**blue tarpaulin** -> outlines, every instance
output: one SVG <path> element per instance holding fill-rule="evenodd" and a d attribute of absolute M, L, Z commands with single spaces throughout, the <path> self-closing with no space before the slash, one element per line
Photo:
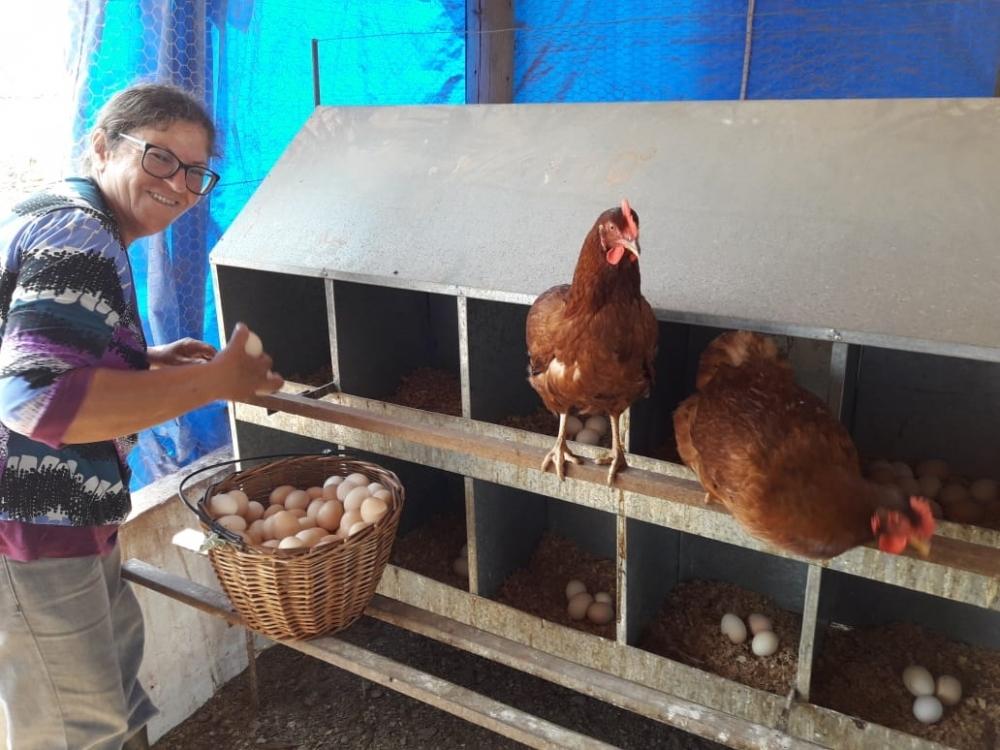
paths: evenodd
<path fill-rule="evenodd" d="M 77 137 L 86 134 L 100 105 L 116 90 L 137 80 L 169 80 L 203 95 L 218 125 L 222 181 L 212 196 L 161 236 L 138 243 L 131 253 L 150 340 L 157 344 L 189 335 L 219 344 L 214 301 L 207 254 L 313 110 L 312 39 L 318 39 L 321 101 L 329 106 L 465 102 L 465 3 L 457 0 L 356 0 L 333 2 L 314 0 L 80 0 L 74 7 L 75 49 L 79 51 Z M 747 0 L 598 2 L 587 0 L 518 0 L 514 4 L 514 100 L 518 102 L 732 99 L 993 96 L 1000 64 L 1000 0 L 930 0 L 756 1 L 749 25 Z M 178 468 L 229 439 L 224 407 L 219 403 L 144 433 L 132 460 L 135 488 Z"/>

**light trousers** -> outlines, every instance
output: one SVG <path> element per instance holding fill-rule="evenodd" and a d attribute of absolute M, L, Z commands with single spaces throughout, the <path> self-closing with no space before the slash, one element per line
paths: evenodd
<path fill-rule="evenodd" d="M 122 580 L 119 547 L 109 555 L 17 562 L 0 556 L 0 705 L 6 717 L 6 750 L 120 750 L 124 742 L 157 713 L 137 678 L 144 647 L 143 621 L 139 605 L 129 583 Z"/>

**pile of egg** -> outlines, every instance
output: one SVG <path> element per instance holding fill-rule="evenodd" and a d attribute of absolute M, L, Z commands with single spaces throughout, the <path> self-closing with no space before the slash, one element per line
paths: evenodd
<path fill-rule="evenodd" d="M 606 592 L 598 592 L 592 596 L 587 590 L 586 586 L 582 581 L 574 579 L 568 582 L 565 591 L 567 602 L 567 611 L 570 618 L 577 621 L 587 618 L 592 622 L 599 625 L 609 624 L 614 618 L 613 598 Z"/>
<path fill-rule="evenodd" d="M 772 655 L 777 651 L 779 644 L 779 639 L 772 629 L 771 620 L 763 614 L 755 613 L 748 616 L 746 625 L 741 618 L 732 613 L 725 613 L 721 619 L 720 628 L 721 633 L 727 636 L 732 643 L 737 644 L 743 643 L 747 640 L 748 628 L 753 637 L 750 644 L 752 652 L 758 656 L 764 657 Z"/>
<path fill-rule="evenodd" d="M 223 527 L 238 534 L 250 545 L 282 549 L 308 548 L 345 540 L 379 521 L 388 511 L 392 502 L 391 491 L 359 472 L 348 476 L 332 475 L 322 485 L 300 489 L 288 484 L 275 487 L 269 494 L 267 508 L 260 502 L 250 500 L 242 490 L 232 490 L 212 496 L 205 504 L 209 514 Z"/>
<path fill-rule="evenodd" d="M 591 445 L 598 445 L 610 429 L 610 423 L 607 416 L 599 415 L 590 416 L 584 423 L 578 416 L 568 415 L 566 423 L 566 435 L 568 439 Z"/>
<path fill-rule="evenodd" d="M 912 711 L 916 719 L 926 724 L 934 724 L 942 718 L 945 706 L 956 706 L 962 699 L 962 686 L 958 679 L 949 675 L 940 675 L 935 682 L 931 673 L 924 667 L 917 665 L 909 665 L 902 673 L 903 684 L 915 698 Z"/>
<path fill-rule="evenodd" d="M 868 464 L 866 474 L 872 481 L 897 487 L 905 496 L 918 495 L 931 499 L 931 508 L 936 517 L 959 523 L 976 524 L 991 516 L 1000 518 L 1000 488 L 997 481 L 989 478 L 970 479 L 953 473 L 948 463 L 940 459 L 929 459 L 921 461 L 912 467 L 907 462 L 878 459 Z"/>

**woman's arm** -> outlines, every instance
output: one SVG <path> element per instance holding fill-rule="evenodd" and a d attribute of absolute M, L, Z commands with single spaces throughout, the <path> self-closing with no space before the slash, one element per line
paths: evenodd
<path fill-rule="evenodd" d="M 62 443 L 84 443 L 105 440 L 133 433 L 173 418 L 213 401 L 222 399 L 236 401 L 251 398 L 257 391 L 272 392 L 280 388 L 283 383 L 281 377 L 270 372 L 271 358 L 266 355 L 251 357 L 243 351 L 249 332 L 245 325 L 238 324 L 227 346 L 210 361 L 203 364 L 183 365 L 154 370 L 136 371 L 95 368 L 79 409 L 62 436 Z"/>

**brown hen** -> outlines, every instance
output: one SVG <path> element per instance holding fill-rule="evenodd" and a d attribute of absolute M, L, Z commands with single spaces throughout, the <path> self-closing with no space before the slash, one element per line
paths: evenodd
<path fill-rule="evenodd" d="M 612 429 L 611 452 L 597 462 L 610 465 L 607 482 L 611 485 L 617 472 L 626 465 L 620 434 L 619 416 L 639 397 L 648 394 L 652 382 L 658 330 L 653 311 L 640 292 L 638 216 L 624 199 L 620 207 L 603 212 L 589 231 L 581 249 L 571 285 L 554 286 L 539 296 L 529 311 L 526 326 L 530 384 L 538 392 L 547 408 L 561 418 L 556 443 L 541 465 L 544 472 L 552 462 L 560 479 L 564 478 L 564 461 L 581 462 L 566 446 L 566 417 L 574 411 L 582 415 L 608 414 Z"/>
<path fill-rule="evenodd" d="M 866 480 L 861 474 L 859 456 L 850 435 L 819 398 L 796 384 L 792 369 L 771 338 L 742 330 L 719 335 L 702 354 L 696 381 L 697 392 L 682 403 L 673 416 L 680 458 L 696 473 L 711 498 L 720 500 L 750 534 L 779 548 L 808 557 L 829 559 L 853 547 L 875 541 L 884 552 L 900 553 L 909 545 L 926 555 L 935 524 L 926 499 L 914 497 L 905 502 L 895 489 Z"/>

